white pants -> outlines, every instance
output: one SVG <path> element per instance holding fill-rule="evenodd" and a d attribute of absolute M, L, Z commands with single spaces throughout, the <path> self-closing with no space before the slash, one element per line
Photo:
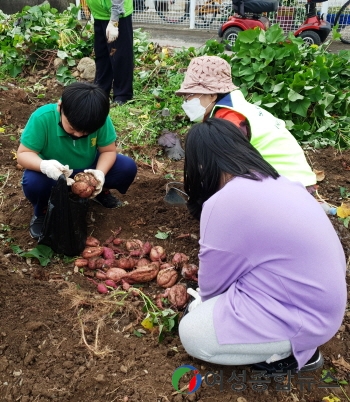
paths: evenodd
<path fill-rule="evenodd" d="M 218 343 L 213 322 L 213 312 L 214 306 L 219 296 L 218 296 L 200 304 L 193 310 L 183 317 L 179 325 L 179 335 L 182 343 L 187 353 L 194 357 L 207 362 L 224 365 L 244 365 L 257 363 L 265 361 L 272 362 L 289 356 L 292 351 L 291 345 L 289 340 L 273 342 L 253 344 L 228 344 L 222 345 Z"/>

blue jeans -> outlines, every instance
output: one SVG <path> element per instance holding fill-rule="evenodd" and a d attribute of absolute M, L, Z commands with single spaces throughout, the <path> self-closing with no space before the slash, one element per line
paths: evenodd
<path fill-rule="evenodd" d="M 27 199 L 30 201 L 34 208 L 34 216 L 41 216 L 45 214 L 52 188 L 56 183 L 56 181 L 47 177 L 47 176 L 40 172 L 29 170 L 25 170 L 23 175 L 22 182 L 23 191 Z M 136 176 L 137 171 L 137 167 L 134 160 L 124 155 L 118 154 L 115 163 L 106 175 L 105 178 L 104 188 L 109 189 L 117 189 L 121 194 L 125 194 Z M 97 156 L 93 164 L 85 169 L 75 169 L 70 177 L 74 177 L 74 175 L 87 169 L 95 169 L 96 167 L 98 156 Z"/>

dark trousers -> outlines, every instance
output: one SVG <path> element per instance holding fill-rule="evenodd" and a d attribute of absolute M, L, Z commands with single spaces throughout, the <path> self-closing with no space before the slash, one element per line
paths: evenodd
<path fill-rule="evenodd" d="M 25 170 L 23 175 L 22 182 L 23 190 L 24 194 L 34 207 L 34 214 L 37 216 L 41 216 L 46 212 L 48 203 L 52 188 L 56 183 L 56 181 L 47 177 L 47 176 L 40 172 L 29 170 Z M 135 178 L 137 171 L 137 166 L 134 160 L 122 154 L 118 154 L 115 163 L 106 175 L 105 178 L 104 189 L 117 189 L 121 194 L 125 194 Z M 83 171 L 84 169 L 75 169 L 70 177 L 74 177 L 78 173 Z M 85 169 L 94 169 L 96 168 L 97 158 L 94 163 Z"/>
<path fill-rule="evenodd" d="M 124 102 L 133 98 L 133 73 L 134 65 L 133 42 L 133 38 L 132 15 L 119 19 L 119 36 L 116 41 L 107 44 L 106 33 L 106 29 L 109 21 L 105 20 L 94 20 L 94 47 L 96 68 L 95 83 L 110 95 L 111 90 L 113 87 L 113 100 Z"/>

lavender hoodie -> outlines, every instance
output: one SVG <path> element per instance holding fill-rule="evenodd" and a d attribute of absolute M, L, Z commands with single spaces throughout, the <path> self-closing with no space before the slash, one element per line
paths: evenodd
<path fill-rule="evenodd" d="M 260 182 L 236 177 L 204 203 L 200 224 L 199 284 L 201 297 L 204 301 L 221 294 L 214 308 L 214 325 L 219 344 L 256 343 L 290 340 L 294 354 L 300 368 L 311 358 L 316 348 L 332 338 L 341 324 L 346 306 L 345 256 L 339 239 L 329 219 L 317 202 L 300 183 L 290 181 L 283 176 L 276 180 L 269 178 Z"/>

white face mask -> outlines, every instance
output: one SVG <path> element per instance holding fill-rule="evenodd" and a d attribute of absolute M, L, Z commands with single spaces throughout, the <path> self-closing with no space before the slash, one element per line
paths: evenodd
<path fill-rule="evenodd" d="M 194 122 L 199 122 L 203 121 L 204 115 L 205 117 L 206 108 L 201 105 L 200 101 L 200 97 L 198 98 L 194 98 L 188 101 L 184 101 L 182 105 L 182 107 L 189 119 Z"/>

